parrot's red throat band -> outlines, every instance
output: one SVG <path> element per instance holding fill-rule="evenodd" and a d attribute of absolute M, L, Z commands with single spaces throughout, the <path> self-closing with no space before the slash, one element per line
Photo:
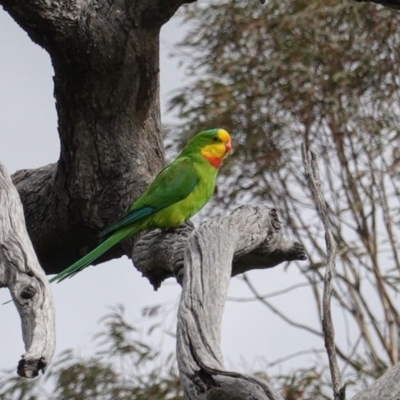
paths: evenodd
<path fill-rule="evenodd" d="M 203 157 L 214 167 L 217 169 L 219 169 L 222 163 L 223 159 L 223 158 L 215 156 L 210 155 L 203 153 Z"/>

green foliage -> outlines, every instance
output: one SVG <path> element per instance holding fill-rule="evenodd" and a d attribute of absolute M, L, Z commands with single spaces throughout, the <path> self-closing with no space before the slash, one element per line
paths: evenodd
<path fill-rule="evenodd" d="M 290 375 L 281 375 L 276 378 L 279 385 L 282 389 L 281 393 L 285 400 L 300 400 L 298 399 L 307 400 L 330 400 L 331 396 L 324 395 L 324 391 L 329 392 L 331 385 L 324 381 L 323 374 L 314 368 L 302 369 L 301 368 Z"/>
<path fill-rule="evenodd" d="M 179 378 L 175 366 L 175 359 L 171 356 L 163 360 L 161 354 L 139 339 L 139 332 L 125 320 L 123 307 L 117 306 L 101 320 L 105 330 L 95 335 L 94 340 L 97 345 L 95 353 L 89 357 L 80 357 L 75 350 L 67 350 L 60 355 L 43 377 L 32 381 L 16 377 L 14 372 L 3 372 L 0 378 L 0 400 L 95 400 L 183 400 L 183 396 Z M 163 365 L 158 367 L 156 361 Z"/>

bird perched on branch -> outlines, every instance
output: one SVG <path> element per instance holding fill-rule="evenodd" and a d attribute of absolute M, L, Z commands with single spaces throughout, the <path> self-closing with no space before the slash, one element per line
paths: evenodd
<path fill-rule="evenodd" d="M 214 129 L 201 132 L 193 137 L 174 161 L 160 172 L 148 188 L 133 204 L 128 212 L 122 218 L 100 233 L 100 237 L 107 237 L 99 246 L 51 279 L 50 282 L 59 282 L 73 275 L 87 267 L 94 261 L 116 244 L 143 231 L 157 228 L 166 229 L 174 228 L 179 226 L 190 218 L 204 207 L 214 193 L 217 175 L 223 160 L 231 149 L 231 138 L 228 132 L 222 129 Z"/>

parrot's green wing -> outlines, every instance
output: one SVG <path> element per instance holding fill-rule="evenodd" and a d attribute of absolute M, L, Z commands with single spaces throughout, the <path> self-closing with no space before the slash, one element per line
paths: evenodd
<path fill-rule="evenodd" d="M 170 206 L 184 199 L 195 189 L 199 182 L 199 177 L 192 161 L 189 157 L 180 157 L 160 172 L 149 187 L 138 200 L 134 203 L 129 211 L 118 221 L 100 233 L 100 236 L 104 236 L 127 226 L 141 219 L 149 216 L 162 209 Z"/>

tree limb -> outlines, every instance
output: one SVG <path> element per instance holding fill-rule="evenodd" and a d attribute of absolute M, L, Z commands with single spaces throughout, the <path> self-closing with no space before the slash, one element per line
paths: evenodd
<path fill-rule="evenodd" d="M 235 273 L 235 263 L 232 268 L 232 260 L 236 260 L 236 274 L 254 268 L 261 268 L 261 252 L 263 252 L 264 268 L 269 268 L 285 261 L 297 259 L 302 260 L 306 259 L 303 247 L 299 243 L 290 242 L 283 237 L 276 210 L 270 210 L 263 207 L 252 207 L 246 206 L 238 209 L 227 218 L 217 218 L 203 224 L 190 236 L 188 245 L 185 249 L 183 289 L 178 315 L 177 346 L 179 368 L 186 396 L 191 400 L 199 399 L 238 400 L 248 398 L 257 399 L 282 400 L 281 396 L 272 389 L 266 382 L 241 374 L 225 370 L 220 349 L 220 330 L 224 305 L 231 276 Z M 245 260 L 247 255 L 249 260 L 257 260 L 257 262 L 246 264 L 238 260 Z M 258 251 L 259 257 L 254 258 L 248 255 Z"/>
<path fill-rule="evenodd" d="M 307 181 L 320 217 L 323 223 L 325 231 L 325 239 L 327 250 L 327 262 L 324 279 L 323 308 L 323 317 L 322 321 L 325 340 L 325 346 L 327 350 L 333 387 L 334 400 L 345 400 L 345 385 L 342 385 L 341 376 L 337 360 L 336 351 L 334 326 L 331 313 L 331 301 L 333 286 L 333 280 L 335 273 L 336 242 L 333 236 L 326 204 L 321 191 L 320 175 L 316 157 L 314 153 L 310 152 L 311 161 L 309 158 L 308 150 L 303 143 L 301 147 L 303 165 L 305 169 Z"/>
<path fill-rule="evenodd" d="M 170 277 L 176 277 L 180 282 L 184 261 L 184 252 L 189 240 L 195 229 L 190 221 L 176 229 L 164 231 L 156 230 L 146 233 L 139 238 L 133 249 L 132 256 L 135 267 L 147 278 L 156 290 L 160 287 L 162 281 Z M 271 215 L 274 215 L 273 223 L 276 230 L 270 241 L 265 241 L 250 251 L 244 249 L 235 253 L 232 263 L 232 276 L 237 275 L 250 270 L 272 268 L 284 261 L 296 260 L 301 256 L 305 257 L 303 247 L 300 243 L 295 243 L 283 237 L 280 222 L 275 210 L 271 210 Z"/>
<path fill-rule="evenodd" d="M 0 162 L 0 287 L 8 287 L 21 318 L 23 337 L 26 352 L 19 363 L 17 371 L 20 376 L 31 378 L 37 376 L 40 370 L 44 371 L 51 361 L 55 348 L 55 327 L 53 298 L 47 278 L 39 263 L 26 230 L 22 206 L 19 196 L 4 166 Z"/>

